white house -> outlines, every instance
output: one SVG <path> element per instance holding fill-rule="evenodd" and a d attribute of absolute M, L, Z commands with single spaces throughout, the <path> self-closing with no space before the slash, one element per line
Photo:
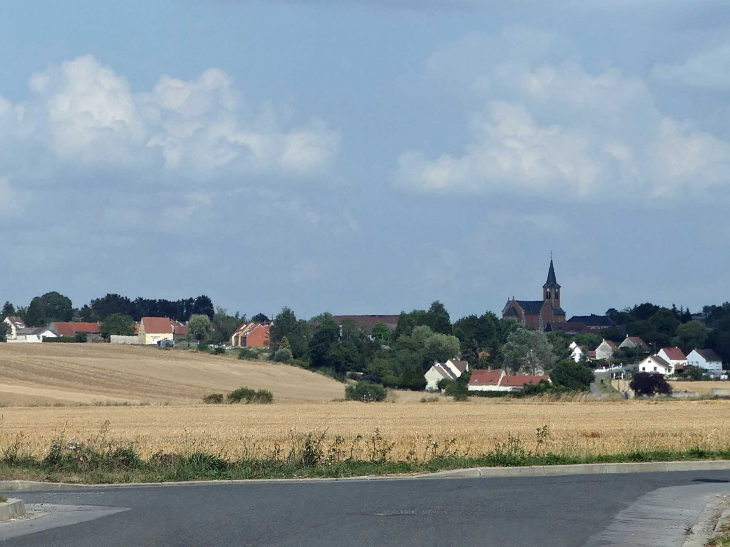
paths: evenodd
<path fill-rule="evenodd" d="M 444 363 L 435 363 L 424 375 L 427 381 L 426 391 L 438 391 L 438 382 L 443 379 L 451 380 L 455 380 L 470 369 L 467 361 L 459 360 L 448 360 Z"/>
<path fill-rule="evenodd" d="M 577 363 L 581 362 L 584 358 L 585 354 L 584 350 L 574 341 L 569 345 L 570 354 L 570 358 L 572 359 Z"/>
<path fill-rule="evenodd" d="M 656 355 L 660 357 L 672 365 L 672 374 L 678 368 L 684 368 L 688 363 L 687 358 L 679 347 L 674 347 L 672 348 L 662 348 Z"/>
<path fill-rule="evenodd" d="M 16 328 L 14 338 L 7 337 L 7 343 L 42 343 L 44 338 L 55 338 L 56 334 L 51 331 L 48 327 L 26 328 Z"/>
<path fill-rule="evenodd" d="M 10 330 L 7 334 L 7 340 L 13 340 L 17 338 L 18 332 L 16 332 L 20 329 L 25 329 L 26 327 L 25 323 L 20 317 L 14 316 L 8 316 L 2 321 L 8 325 Z"/>
<path fill-rule="evenodd" d="M 617 346 L 613 341 L 609 340 L 603 339 L 602 343 L 596 348 L 595 353 L 596 354 L 595 358 L 598 360 L 611 359 L 617 350 Z"/>
<path fill-rule="evenodd" d="M 551 383 L 549 376 L 536 376 L 520 375 L 510 376 L 505 374 L 504 370 L 500 369 L 494 370 L 475 370 L 472 374 L 467 389 L 471 391 L 513 392 L 522 390 L 525 385 L 535 385 L 544 380 Z"/>
<path fill-rule="evenodd" d="M 637 370 L 638 372 L 659 373 L 668 376 L 674 373 L 674 366 L 669 362 L 663 358 L 657 355 L 652 355 L 645 358 L 638 366 Z"/>
<path fill-rule="evenodd" d="M 687 357 L 687 361 L 689 365 L 699 367 L 704 371 L 709 373 L 714 376 L 718 376 L 722 374 L 722 360 L 712 349 L 694 349 Z"/>

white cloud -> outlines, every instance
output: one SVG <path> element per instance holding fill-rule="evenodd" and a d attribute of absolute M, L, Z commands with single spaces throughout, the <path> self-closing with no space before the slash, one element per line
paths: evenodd
<path fill-rule="evenodd" d="M 321 172 L 332 164 L 339 150 L 340 135 L 316 117 L 302 126 L 291 124 L 289 115 L 281 114 L 271 107 L 256 109 L 247 106 L 230 76 L 218 69 L 209 69 L 193 81 L 183 81 L 163 74 L 151 92 L 133 93 L 127 80 L 88 54 L 31 76 L 29 86 L 34 96 L 16 107 L 0 98 L 0 138 L 13 132 L 24 137 L 23 142 L 34 144 L 42 143 L 53 157 L 78 165 L 94 164 L 131 167 L 163 165 L 168 171 L 204 174 L 208 177 L 221 173 L 239 173 L 257 171 L 302 174 Z"/>
<path fill-rule="evenodd" d="M 5 218 L 18 216 L 23 210 L 26 204 L 26 196 L 13 188 L 7 178 L 0 177 L 0 214 Z"/>
<path fill-rule="evenodd" d="M 562 200 L 593 200 L 614 197 L 622 191 L 631 191 L 635 197 L 668 198 L 697 195 L 696 190 L 727 189 L 728 155 L 730 144 L 686 122 L 674 120 L 659 110 L 647 85 L 641 78 L 627 76 L 613 67 L 593 73 L 585 70 L 557 38 L 520 29 L 509 29 L 497 38 L 471 37 L 434 54 L 427 67 L 430 78 L 444 83 L 455 82 L 454 95 L 464 100 L 463 89 L 469 88 L 470 138 L 462 153 L 431 157 L 416 149 L 400 154 L 394 180 L 395 186 L 411 192 L 450 194 L 514 194 L 545 197 Z M 486 52 L 470 69 L 462 61 L 469 46 Z M 536 53 L 522 47 L 531 39 L 548 47 Z"/>
<path fill-rule="evenodd" d="M 655 78 L 670 84 L 681 85 L 693 87 L 721 89 L 730 89 L 730 43 L 712 50 L 702 52 L 680 63 L 659 64 L 653 69 L 652 74 Z"/>

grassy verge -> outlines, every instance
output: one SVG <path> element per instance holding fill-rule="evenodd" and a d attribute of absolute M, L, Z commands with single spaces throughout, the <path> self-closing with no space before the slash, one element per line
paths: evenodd
<path fill-rule="evenodd" d="M 674 461 L 730 459 L 730 446 L 722 450 L 709 451 L 697 447 L 682 451 L 660 450 L 586 456 L 527 451 L 518 438 L 510 437 L 487 454 L 463 455 L 436 449 L 422 458 L 410 457 L 403 461 L 391 461 L 388 456 L 392 447 L 376 432 L 368 441 L 367 457 L 355 459 L 343 443 L 324 444 L 324 436 L 306 435 L 301 444 L 286 452 L 276 451 L 271 454 L 229 460 L 218 454 L 195 452 L 188 454 L 159 453 L 143 460 L 131 446 L 112 445 L 90 446 L 73 441 L 56 440 L 43 458 L 21 456 L 17 446 L 5 450 L 0 459 L 0 480 L 18 479 L 92 484 L 111 483 L 286 478 L 331 478 L 373 475 L 411 474 L 472 467 L 509 467 L 570 464 Z"/>

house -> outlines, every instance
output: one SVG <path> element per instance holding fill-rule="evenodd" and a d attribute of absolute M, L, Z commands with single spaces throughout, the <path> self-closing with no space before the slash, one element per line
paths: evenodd
<path fill-rule="evenodd" d="M 521 391 L 525 385 L 535 385 L 543 380 L 551 383 L 549 376 L 537 376 L 521 375 L 509 376 L 500 368 L 495 370 L 477 370 L 473 371 L 467 387 L 468 391 L 503 392 L 510 392 Z"/>
<path fill-rule="evenodd" d="M 595 359 L 598 360 L 611 359 L 618 348 L 614 342 L 610 340 L 603 339 L 601 344 L 596 348 L 595 353 Z"/>
<path fill-rule="evenodd" d="M 187 338 L 189 334 L 189 328 L 186 324 L 176 320 L 171 320 L 173 328 L 173 332 L 174 342 L 176 342 Z"/>
<path fill-rule="evenodd" d="M 168 317 L 143 317 L 140 322 L 139 329 L 139 334 L 140 344 L 145 345 L 155 345 L 161 340 L 174 340 L 174 332 L 173 323 Z"/>
<path fill-rule="evenodd" d="M 69 337 L 73 337 L 79 334 L 87 334 L 87 341 L 101 341 L 102 338 L 100 332 L 101 326 L 101 322 L 54 322 L 49 325 L 49 329 L 57 336 Z"/>
<path fill-rule="evenodd" d="M 658 355 L 652 355 L 645 358 L 637 367 L 637 372 L 660 373 L 666 376 L 668 376 L 674 373 L 674 366 L 662 357 Z"/>
<path fill-rule="evenodd" d="M 573 316 L 567 321 L 568 325 L 573 326 L 577 330 L 581 332 L 595 332 L 614 326 L 614 322 L 607 316 L 600 316 L 593 314 L 586 316 Z"/>
<path fill-rule="evenodd" d="M 650 348 L 640 337 L 627 335 L 625 339 L 621 343 L 618 347 L 625 350 L 632 350 L 645 354 L 650 352 Z"/>
<path fill-rule="evenodd" d="M 566 312 L 561 308 L 561 286 L 557 283 L 552 257 L 551 259 L 547 279 L 543 287 L 543 299 L 535 301 L 517 300 L 513 297 L 508 300 L 502 312 L 502 318 L 506 320 L 513 320 L 541 331 L 548 331 L 557 330 L 557 326 L 565 323 Z"/>
<path fill-rule="evenodd" d="M 451 380 L 455 380 L 470 369 L 467 361 L 457 360 L 448 360 L 444 363 L 436 363 L 426 372 L 425 377 L 427 384 L 425 389 L 428 391 L 438 391 L 438 382 L 443 379 Z"/>
<path fill-rule="evenodd" d="M 369 334 L 372 332 L 374 326 L 379 323 L 384 323 L 391 332 L 395 331 L 399 323 L 400 315 L 336 315 L 331 318 L 338 324 L 341 325 L 344 320 L 352 320 L 365 331 Z"/>
<path fill-rule="evenodd" d="M 583 361 L 585 356 L 587 359 L 586 353 L 574 340 L 569 346 L 570 354 L 570 358 L 577 363 Z"/>
<path fill-rule="evenodd" d="M 26 327 L 25 323 L 20 317 L 16 316 L 7 316 L 3 322 L 8 325 L 10 330 L 7 335 L 7 339 L 11 340 L 16 338 L 18 329 L 25 329 Z"/>
<path fill-rule="evenodd" d="M 231 345 L 235 347 L 268 347 L 270 343 L 270 326 L 259 323 L 250 322 L 241 326 L 231 337 Z"/>
<path fill-rule="evenodd" d="M 694 349 L 687 357 L 688 365 L 699 367 L 704 371 L 709 373 L 713 376 L 720 376 L 722 373 L 722 360 L 712 349 Z"/>
<path fill-rule="evenodd" d="M 673 348 L 662 348 L 656 355 L 660 357 L 672 365 L 672 372 L 673 374 L 677 368 L 683 369 L 687 364 L 687 358 L 679 347 L 675 347 Z"/>
<path fill-rule="evenodd" d="M 17 328 L 16 326 L 14 338 L 7 337 L 7 343 L 42 343 L 45 338 L 52 338 L 57 336 L 47 327 L 29 327 Z"/>

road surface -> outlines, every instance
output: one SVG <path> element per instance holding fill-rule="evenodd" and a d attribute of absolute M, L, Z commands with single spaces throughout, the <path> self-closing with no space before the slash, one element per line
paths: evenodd
<path fill-rule="evenodd" d="M 594 475 L 551 477 L 294 482 L 101 488 L 46 492 L 11 493 L 47 515 L 0 526 L 0 544 L 15 547 L 239 546 L 308 546 L 312 547 L 373 546 L 498 546 L 593 547 L 619 545 L 682 546 L 685 528 L 697 522 L 709 499 L 730 491 L 730 471 Z"/>

